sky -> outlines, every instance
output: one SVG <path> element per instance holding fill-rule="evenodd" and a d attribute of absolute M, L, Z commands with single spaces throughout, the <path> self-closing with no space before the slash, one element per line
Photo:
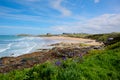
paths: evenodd
<path fill-rule="evenodd" d="M 54 34 L 65 33 L 105 33 L 116 32 L 120 32 L 120 0 L 0 0 L 0 35 L 22 34 L 24 33 L 27 34 L 41 34 L 50 33 Z"/>

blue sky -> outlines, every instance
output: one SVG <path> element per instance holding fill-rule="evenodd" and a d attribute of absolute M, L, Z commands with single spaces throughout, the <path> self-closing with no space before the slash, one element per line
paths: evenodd
<path fill-rule="evenodd" d="M 23 33 L 30 34 L 35 34 L 54 33 L 64 33 L 62 32 L 71 33 L 101 33 L 116 32 L 120 32 L 120 0 L 0 0 L 0 34 L 19 34 Z"/>

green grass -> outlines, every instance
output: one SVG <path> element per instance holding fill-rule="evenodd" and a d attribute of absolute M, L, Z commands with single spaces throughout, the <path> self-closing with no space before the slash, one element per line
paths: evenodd
<path fill-rule="evenodd" d="M 120 32 L 112 32 L 114 33 L 110 33 L 98 34 L 91 34 L 79 33 L 75 33 L 71 34 L 73 33 L 69 34 L 62 34 L 62 36 L 72 37 L 79 38 L 86 38 L 93 39 L 99 42 L 104 42 L 104 43 L 108 42 L 108 38 L 115 38 L 111 41 L 109 41 L 109 44 L 113 44 L 120 41 Z"/>
<path fill-rule="evenodd" d="M 80 33 L 82 34 L 79 33 L 77 34 L 63 34 L 62 36 L 72 37 L 79 38 L 84 38 L 90 34 Z"/>
<path fill-rule="evenodd" d="M 4 74 L 0 74 L 0 80 L 120 80 L 120 46 L 120 42 L 117 43 L 112 45 L 107 46 L 104 50 L 92 50 L 85 56 L 81 58 L 77 57 L 78 58 L 70 58 L 66 60 L 58 60 L 51 62 L 49 62 L 49 61 L 43 64 L 35 65 L 34 67 L 27 69 L 21 70 L 17 70 Z M 58 64 L 55 64 L 56 63 Z"/>
<path fill-rule="evenodd" d="M 115 42 L 120 41 L 120 33 L 114 33 L 116 32 L 112 33 L 103 34 L 99 34 L 89 35 L 85 37 L 88 38 L 95 39 L 95 40 L 104 42 L 107 41 L 108 38 L 114 38 L 119 37 L 119 40 L 115 40 L 117 41 Z"/>

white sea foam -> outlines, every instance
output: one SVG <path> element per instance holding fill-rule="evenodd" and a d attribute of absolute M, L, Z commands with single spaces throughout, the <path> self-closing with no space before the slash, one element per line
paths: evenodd
<path fill-rule="evenodd" d="M 12 44 L 11 42 L 10 44 L 9 44 L 4 48 L 0 48 L 0 53 L 5 51 L 9 49 L 10 49 L 10 48 Z"/>
<path fill-rule="evenodd" d="M 55 41 L 47 40 L 44 39 L 39 37 L 22 37 L 22 38 L 10 40 L 7 40 L 7 43 L 2 45 L 1 43 L 0 46 L 0 57 L 9 56 L 18 56 L 24 54 L 30 53 L 36 51 L 38 49 L 42 49 L 49 48 L 51 47 L 46 46 L 52 43 L 55 43 Z"/>
<path fill-rule="evenodd" d="M 24 54 L 29 53 L 33 51 L 35 51 L 35 49 L 34 49 L 37 45 L 37 43 L 33 42 L 28 43 L 26 42 L 25 41 L 25 46 L 24 47 L 26 48 L 23 48 L 23 47 L 16 50 L 13 50 L 11 51 L 12 53 L 11 52 L 12 56 L 17 56 Z M 27 46 L 26 47 L 26 45 L 27 45 Z M 14 55 L 13 54 L 14 52 Z"/>

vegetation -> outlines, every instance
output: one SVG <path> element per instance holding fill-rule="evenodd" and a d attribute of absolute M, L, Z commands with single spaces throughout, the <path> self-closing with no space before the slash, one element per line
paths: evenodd
<path fill-rule="evenodd" d="M 116 39 L 115 43 L 116 42 L 120 41 L 120 37 L 120 33 L 116 33 L 115 32 L 111 33 L 103 34 L 99 34 L 89 35 L 85 37 L 88 38 L 94 39 L 98 41 L 105 42 L 109 39 L 107 38 L 117 38 L 118 37 L 119 39 L 119 40 L 117 39 Z"/>
<path fill-rule="evenodd" d="M 111 44 L 107 46 L 102 50 L 90 50 L 85 56 L 81 56 L 72 58 L 68 58 L 58 59 L 54 61 L 48 61 L 42 64 L 35 65 L 34 67 L 21 70 L 15 70 L 8 73 L 2 74 L 0 74 L 0 80 L 119 80 L 120 78 L 120 43 L 120 36 L 119 38 L 120 33 L 112 33 L 110 34 L 104 34 L 92 35 L 86 36 L 86 37 L 99 40 L 100 41 L 104 41 L 108 39 L 106 38 L 113 37 L 114 39 L 115 40 Z"/>
<path fill-rule="evenodd" d="M 120 42 L 118 42 L 112 45 L 107 46 L 104 50 L 91 50 L 87 55 L 78 57 L 76 58 L 71 58 L 67 59 L 67 58 L 59 60 L 56 60 L 52 62 L 45 62 L 47 63 L 37 65 L 32 68 L 21 70 L 17 70 L 4 74 L 0 74 L 0 79 L 3 80 L 119 80 L 120 78 L 120 46 Z"/>
<path fill-rule="evenodd" d="M 62 36 L 72 37 L 79 38 L 84 38 L 90 34 L 82 33 L 72 33 L 74 34 L 70 33 L 63 33 Z"/>
<path fill-rule="evenodd" d="M 79 38 L 87 38 L 94 39 L 99 42 L 103 42 L 106 46 L 107 45 L 113 44 L 120 41 L 120 33 L 116 32 L 113 32 L 113 33 L 99 34 L 92 34 L 80 33 L 76 34 L 78 33 L 70 34 L 65 34 L 65 32 L 62 36 L 74 37 Z M 111 40 L 112 39 L 114 40 Z"/>
<path fill-rule="evenodd" d="M 57 34 L 48 33 L 44 34 L 36 35 L 38 37 L 48 37 L 57 36 L 61 36 L 61 34 Z"/>
<path fill-rule="evenodd" d="M 16 36 L 30 36 L 28 37 L 33 36 L 35 35 L 27 34 L 19 34 Z"/>

